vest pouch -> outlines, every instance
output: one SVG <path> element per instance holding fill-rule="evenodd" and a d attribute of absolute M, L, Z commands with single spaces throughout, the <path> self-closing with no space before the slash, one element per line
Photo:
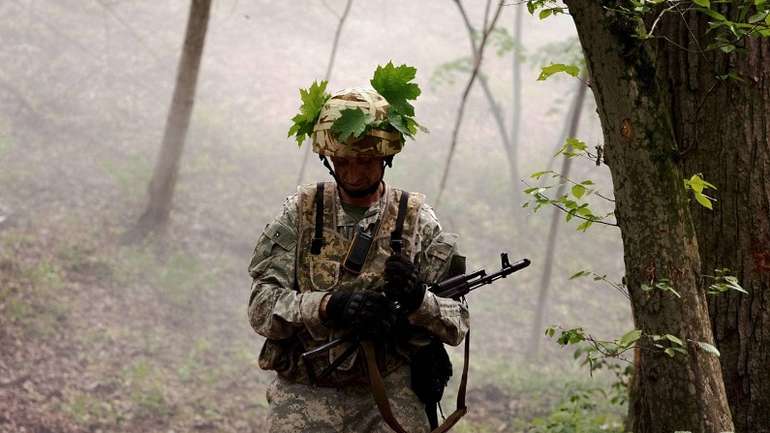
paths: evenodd
<path fill-rule="evenodd" d="M 314 291 L 328 291 L 334 288 L 338 283 L 340 275 L 340 263 L 335 261 L 321 259 L 314 257 L 310 257 L 310 280 Z"/>

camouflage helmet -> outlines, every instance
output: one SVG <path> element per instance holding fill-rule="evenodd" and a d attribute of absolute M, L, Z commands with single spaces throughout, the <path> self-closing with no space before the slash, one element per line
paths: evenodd
<path fill-rule="evenodd" d="M 336 119 L 340 117 L 342 110 L 359 108 L 369 115 L 376 121 L 387 120 L 389 104 L 386 99 L 374 90 L 361 88 L 348 88 L 340 91 L 330 97 L 322 108 L 318 120 L 313 129 L 312 139 L 314 152 L 326 156 L 348 157 L 353 156 L 376 156 L 385 157 L 394 155 L 400 152 L 404 144 L 403 136 L 398 132 L 372 128 L 364 136 L 357 138 L 351 137 L 345 142 L 339 142 L 331 131 L 332 125 Z"/>

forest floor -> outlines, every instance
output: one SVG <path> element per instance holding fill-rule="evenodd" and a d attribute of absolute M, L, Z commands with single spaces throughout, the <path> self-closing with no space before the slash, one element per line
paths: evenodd
<path fill-rule="evenodd" d="M 239 288 L 230 305 L 210 302 L 207 297 L 218 296 L 211 287 L 228 287 L 225 270 L 203 271 L 202 260 L 189 252 L 160 250 L 157 244 L 125 247 L 110 237 L 104 225 L 78 228 L 79 234 L 58 221 L 29 219 L 22 223 L 6 224 L 1 230 L 0 246 L 0 432 L 178 432 L 182 431 L 263 432 L 266 409 L 265 390 L 271 375 L 258 369 L 255 360 L 261 341 L 238 325 L 247 323 Z M 473 381 L 467 401 L 472 409 L 462 429 L 466 431 L 518 431 L 529 419 L 546 414 L 560 397 L 563 377 L 531 379 L 513 366 L 495 365 L 476 358 L 471 374 L 482 380 Z M 485 370 L 511 375 L 502 384 Z M 449 390 L 447 401 L 455 394 Z"/>
<path fill-rule="evenodd" d="M 0 185 L 10 186 L 0 191 L 0 432 L 62 433 L 79 432 L 264 432 L 266 408 L 265 390 L 273 374 L 259 370 L 256 360 L 262 340 L 250 329 L 245 315 L 249 281 L 246 272 L 250 245 L 260 231 L 256 227 L 247 240 L 225 234 L 233 228 L 224 214 L 208 217 L 184 205 L 177 206 L 167 236 L 137 245 L 125 245 L 120 239 L 134 219 L 135 203 L 122 200 L 127 192 L 114 187 L 115 180 L 127 176 L 130 187 L 138 183 L 130 170 L 93 163 L 106 155 L 93 154 L 95 148 L 71 148 L 66 151 L 89 158 L 70 158 L 76 165 L 51 164 L 63 150 L 32 146 L 15 149 L 0 173 Z M 471 379 L 468 395 L 469 413 L 456 430 L 462 432 L 537 432 L 530 424 L 534 418 L 554 416 L 591 417 L 592 425 L 610 425 L 622 408 L 585 402 L 608 381 L 591 381 L 586 372 L 547 363 L 534 367 L 505 354 L 471 356 Z M 444 403 L 445 412 L 452 412 L 455 384 L 451 384 Z M 460 367 L 460 352 L 452 351 L 457 371 Z"/>

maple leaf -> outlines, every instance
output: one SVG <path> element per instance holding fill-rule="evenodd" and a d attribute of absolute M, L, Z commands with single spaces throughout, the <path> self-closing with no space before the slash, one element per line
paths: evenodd
<path fill-rule="evenodd" d="M 407 116 L 414 116 L 414 108 L 408 101 L 416 99 L 421 93 L 419 86 L 415 83 L 410 82 L 415 78 L 416 72 L 416 68 L 406 65 L 394 66 L 392 62 L 388 62 L 385 66 L 378 66 L 370 83 L 378 93 L 385 98 L 393 109 Z"/>
<path fill-rule="evenodd" d="M 308 89 L 300 89 L 300 95 L 302 102 L 299 113 L 291 119 L 293 123 L 288 132 L 289 137 L 295 135 L 298 145 L 301 145 L 305 138 L 311 136 L 315 124 L 322 108 L 331 95 L 326 92 L 327 81 L 324 80 L 319 83 L 314 81 Z"/>
<path fill-rule="evenodd" d="M 346 142 L 350 137 L 359 138 L 364 132 L 371 122 L 371 117 L 358 108 L 353 109 L 345 109 L 341 110 L 340 117 L 335 120 L 331 127 L 331 131 L 335 134 L 339 142 Z"/>

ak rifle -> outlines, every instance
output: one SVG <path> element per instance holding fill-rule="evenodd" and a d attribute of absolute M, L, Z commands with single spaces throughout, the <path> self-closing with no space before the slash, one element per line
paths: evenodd
<path fill-rule="evenodd" d="M 429 290 L 437 296 L 447 298 L 457 299 L 466 295 L 473 290 L 492 283 L 530 265 L 530 260 L 525 258 L 512 264 L 510 262 L 507 253 L 501 253 L 501 270 L 488 275 L 484 269 L 479 270 L 470 274 L 464 274 L 456 276 L 430 286 Z"/>

